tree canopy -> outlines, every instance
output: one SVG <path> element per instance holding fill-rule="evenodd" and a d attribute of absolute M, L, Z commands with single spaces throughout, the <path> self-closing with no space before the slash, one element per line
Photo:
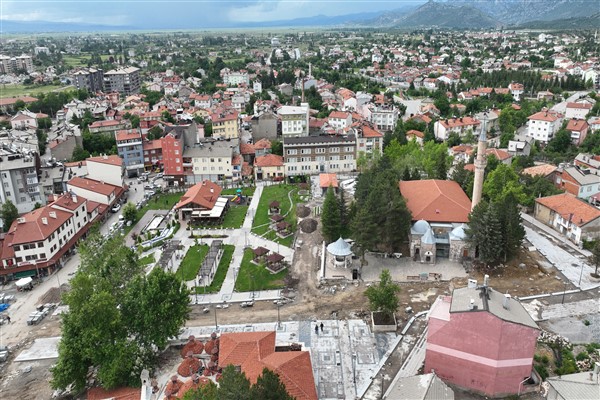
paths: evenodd
<path fill-rule="evenodd" d="M 366 289 L 365 294 L 369 301 L 371 311 L 379 311 L 384 313 L 387 315 L 393 315 L 399 309 L 399 300 L 397 295 L 400 291 L 400 286 L 392 281 L 391 275 L 389 269 L 385 269 L 381 272 L 379 284 L 370 286 Z"/>
<path fill-rule="evenodd" d="M 218 387 L 212 382 L 197 389 L 189 391 L 183 396 L 182 400 L 293 400 L 294 398 L 288 394 L 284 385 L 277 374 L 265 367 L 253 386 L 242 371 L 237 371 L 232 364 L 224 368 Z"/>
<path fill-rule="evenodd" d="M 12 224 L 19 216 L 18 210 L 14 204 L 11 200 L 7 199 L 0 208 L 0 218 L 2 219 L 3 227 L 4 232 L 7 232 Z"/>
<path fill-rule="evenodd" d="M 126 247 L 121 237 L 105 239 L 96 230 L 80 245 L 81 267 L 71 281 L 71 290 L 64 295 L 63 302 L 69 306 L 69 311 L 63 314 L 63 333 L 59 348 L 58 362 L 52 370 L 52 387 L 64 389 L 72 384 L 77 392 L 85 387 L 90 369 L 94 370 L 99 384 L 105 388 L 137 384 L 141 370 L 145 368 L 151 369 L 160 350 L 164 348 L 169 337 L 176 335 L 186 319 L 189 312 L 188 290 L 173 273 L 166 272 L 161 268 L 155 268 L 150 274 L 145 275 L 136 255 L 130 248 Z"/>

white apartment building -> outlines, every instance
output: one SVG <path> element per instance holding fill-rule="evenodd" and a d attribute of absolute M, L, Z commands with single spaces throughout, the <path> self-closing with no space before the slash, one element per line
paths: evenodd
<path fill-rule="evenodd" d="M 451 133 L 456 133 L 461 137 L 465 136 L 468 131 L 472 132 L 472 133 L 476 132 L 480 124 L 480 121 L 474 118 L 470 117 L 460 117 L 462 118 L 457 118 L 441 120 L 435 122 L 434 127 L 434 131 L 435 137 L 441 140 L 446 140 Z"/>
<path fill-rule="evenodd" d="M 140 80 L 139 69 L 134 67 L 128 67 L 112 70 L 103 74 L 104 86 L 104 90 L 107 92 L 118 92 L 122 95 L 127 96 L 139 93 L 140 89 Z"/>
<path fill-rule="evenodd" d="M 250 81 L 248 73 L 245 71 L 233 71 L 223 74 L 223 83 L 229 86 L 237 86 L 241 84 L 249 85 Z"/>
<path fill-rule="evenodd" d="M 17 279 L 26 276 L 33 276 L 43 272 L 50 272 L 61 265 L 65 255 L 72 251 L 78 240 L 85 235 L 92 221 L 98 216 L 99 208 L 96 204 L 90 203 L 85 199 L 71 193 L 61 196 L 50 204 L 20 216 L 13 224 L 7 233 L 2 244 L 2 257 L 0 265 L 0 277 L 5 280 L 9 278 Z"/>
<path fill-rule="evenodd" d="M 104 156 L 90 157 L 86 160 L 88 172 L 89 170 L 88 178 L 110 184 L 114 186 L 123 187 L 124 183 L 125 166 L 122 159 L 116 155 L 102 155 Z"/>
<path fill-rule="evenodd" d="M 302 103 L 301 106 L 283 106 L 278 110 L 278 114 L 281 120 L 282 132 L 283 138 L 290 137 L 304 137 L 309 135 L 309 107 L 308 103 Z"/>
<path fill-rule="evenodd" d="M 562 122 L 562 117 L 556 113 L 548 111 L 541 111 L 528 117 L 527 134 L 530 137 L 543 143 L 548 143 L 553 138 L 555 133 L 559 130 Z"/>
<path fill-rule="evenodd" d="M 391 105 L 382 105 L 378 106 L 373 104 L 369 105 L 370 112 L 369 121 L 377 127 L 377 129 L 385 131 L 394 131 L 397 122 L 399 114 L 398 110 L 395 106 Z"/>
<path fill-rule="evenodd" d="M 41 194 L 38 173 L 38 168 L 39 158 L 36 152 L 28 151 L 12 150 L 7 147 L 0 148 L 0 203 L 5 203 L 8 199 L 14 204 L 20 214 L 28 212 L 34 208 L 36 203 L 45 204 L 45 199 Z M 2 223 L 0 219 L 0 227 Z"/>
<path fill-rule="evenodd" d="M 183 156 L 184 168 L 191 168 L 193 174 L 187 176 L 187 179 L 194 183 L 209 180 L 215 182 L 234 178 L 234 169 L 232 161 L 234 156 L 239 153 L 239 139 L 231 139 L 229 140 L 204 140 L 194 144 L 184 150 Z"/>
<path fill-rule="evenodd" d="M 303 175 L 311 175 L 323 173 L 334 173 L 351 172 L 356 170 L 356 139 L 354 135 L 345 135 L 343 136 L 324 136 L 292 137 L 284 138 L 284 158 L 285 172 L 286 176 Z"/>
<path fill-rule="evenodd" d="M 580 102 L 582 103 L 576 102 L 571 102 L 567 104 L 565 111 L 565 118 L 568 119 L 581 119 L 581 120 L 585 119 L 587 115 L 592 109 L 592 104 L 588 103 Z"/>
<path fill-rule="evenodd" d="M 342 130 L 352 125 L 352 117 L 351 113 L 342 111 L 332 111 L 328 117 L 328 121 L 329 125 L 330 125 L 336 129 Z"/>

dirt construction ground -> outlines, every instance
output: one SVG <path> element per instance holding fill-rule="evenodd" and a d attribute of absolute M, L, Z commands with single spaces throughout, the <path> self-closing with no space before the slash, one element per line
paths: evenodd
<path fill-rule="evenodd" d="M 298 233 L 303 245 L 296 250 L 295 261 L 291 271 L 287 296 L 295 300 L 281 307 L 280 314 L 282 320 L 306 320 L 359 318 L 366 317 L 368 306 L 364 291 L 366 287 L 365 283 L 348 284 L 343 288 L 338 285 L 338 290 L 334 294 L 319 285 L 316 278 L 318 271 L 317 249 L 323 240 L 318 230 L 310 234 Z M 566 287 L 556 277 L 556 271 L 544 271 L 538 267 L 543 257 L 537 252 L 529 252 L 525 245 L 516 259 L 504 268 L 484 272 L 490 275 L 490 284 L 495 290 L 515 296 L 522 296 L 559 291 Z M 0 365 L 0 388 L 1 398 L 38 399 L 52 399 L 52 391 L 49 386 L 51 376 L 49 369 L 55 360 L 36 362 L 18 363 L 10 361 Z M 448 281 L 414 282 L 400 283 L 401 289 L 400 298 L 401 306 L 398 314 L 399 324 L 403 325 L 410 316 L 404 311 L 408 305 L 416 312 L 428 309 L 439 294 L 451 294 L 453 288 L 466 286 L 467 277 Z M 277 321 L 277 307 L 271 302 L 257 302 L 254 307 L 244 309 L 234 305 L 226 309 L 218 310 L 218 325 Z M 56 336 L 60 335 L 60 322 L 58 317 L 48 317 L 38 326 L 23 326 L 23 330 L 28 330 L 26 338 L 11 352 L 11 358 L 15 357 L 22 349 L 29 346 L 34 338 Z M 193 306 L 187 326 L 215 325 L 215 318 L 213 311 L 203 315 L 201 306 Z M 59 289 L 55 291 L 43 294 L 37 302 L 41 304 L 54 300 Z M 484 273 L 474 268 L 469 277 L 482 282 Z M 390 365 L 390 370 L 398 369 L 400 365 Z M 401 364 L 402 360 L 392 360 L 393 364 Z"/>

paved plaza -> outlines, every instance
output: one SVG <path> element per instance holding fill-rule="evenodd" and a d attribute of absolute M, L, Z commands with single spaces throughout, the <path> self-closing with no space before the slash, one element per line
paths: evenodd
<path fill-rule="evenodd" d="M 282 322 L 279 328 L 277 322 L 240 325 L 223 325 L 218 327 L 219 333 L 239 332 L 276 331 L 276 345 L 287 345 L 291 343 L 302 343 L 305 349 L 310 351 L 314 377 L 319 399 L 351 399 L 362 396 L 367 390 L 374 376 L 378 371 L 402 338 L 394 333 L 373 333 L 364 320 L 320 320 L 318 321 L 304 321 Z M 215 330 L 214 326 L 186 327 L 178 337 L 183 344 L 191 334 L 206 341 Z M 323 332 L 315 332 L 314 326 L 322 322 L 324 326 Z M 165 381 L 170 376 L 167 372 L 161 379 Z"/>

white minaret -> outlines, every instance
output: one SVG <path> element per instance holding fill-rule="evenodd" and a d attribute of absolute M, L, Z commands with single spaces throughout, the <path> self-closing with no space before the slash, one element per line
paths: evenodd
<path fill-rule="evenodd" d="M 487 113 L 485 113 L 482 122 L 481 130 L 478 141 L 477 154 L 475 165 L 474 182 L 472 200 L 472 206 L 471 210 L 473 210 L 480 201 L 482 196 L 482 192 L 484 179 L 485 170 L 487 163 L 486 155 L 487 143 L 486 131 Z"/>

